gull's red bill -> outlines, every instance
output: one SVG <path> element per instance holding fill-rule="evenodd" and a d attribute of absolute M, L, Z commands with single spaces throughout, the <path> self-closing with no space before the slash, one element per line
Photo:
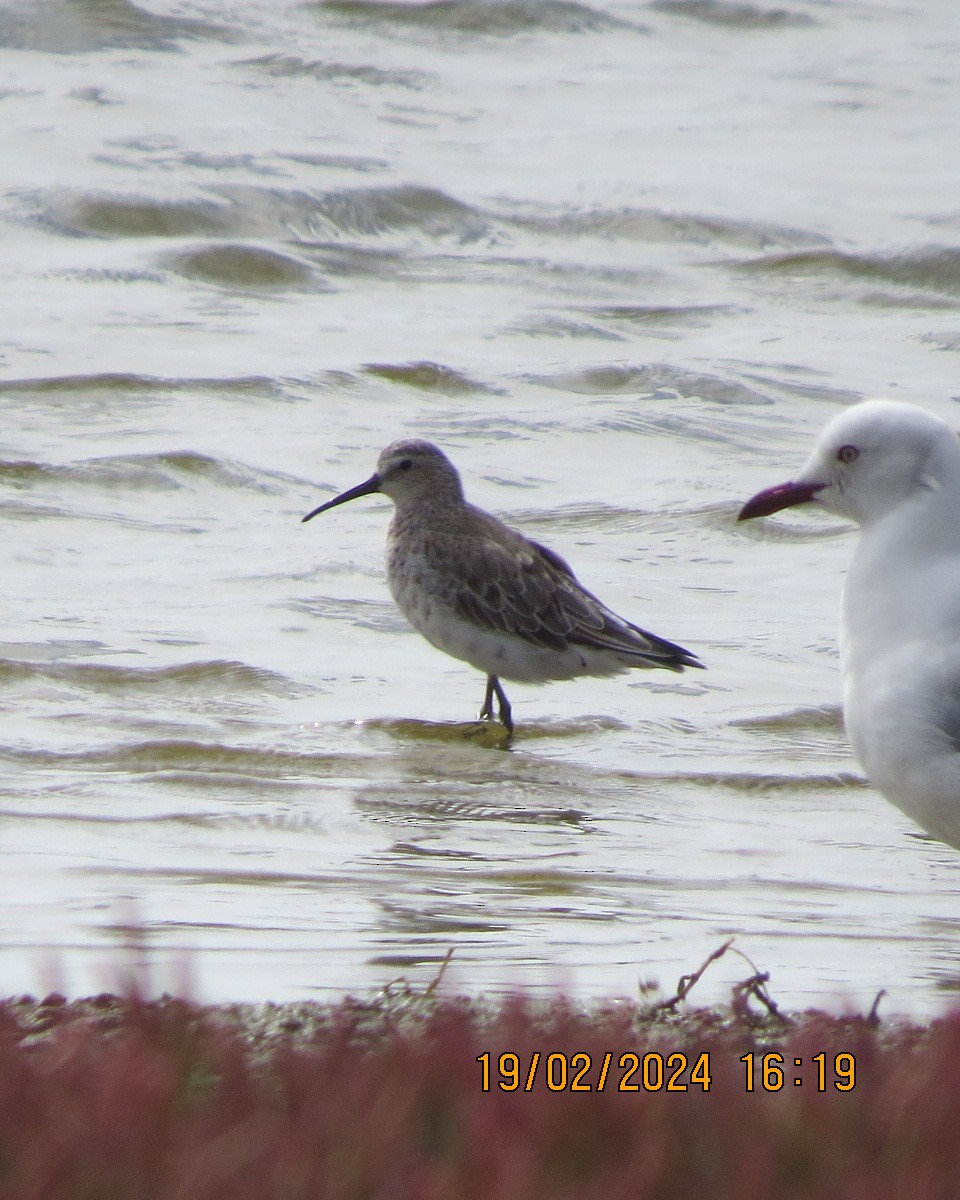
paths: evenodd
<path fill-rule="evenodd" d="M 809 502 L 827 485 L 823 483 L 808 483 L 789 481 L 761 491 L 745 503 L 738 515 L 738 520 L 744 520 L 771 515 L 786 508 Z"/>

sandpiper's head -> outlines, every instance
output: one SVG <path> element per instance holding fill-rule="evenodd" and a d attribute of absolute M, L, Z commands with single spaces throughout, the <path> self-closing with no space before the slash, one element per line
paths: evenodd
<path fill-rule="evenodd" d="M 454 495 L 462 498 L 462 486 L 457 470 L 441 450 L 429 442 L 418 440 L 400 440 L 386 447 L 378 458 L 376 474 L 380 481 L 379 490 L 388 496 L 399 506 L 414 503 L 439 495 Z"/>
<path fill-rule="evenodd" d="M 452 463 L 437 446 L 422 440 L 404 439 L 390 444 L 380 453 L 375 473 L 367 480 L 321 505 L 302 519 L 306 521 L 324 511 L 358 497 L 378 492 L 385 494 L 400 508 L 440 497 L 462 498 L 462 487 L 459 475 Z"/>
<path fill-rule="evenodd" d="M 839 516 L 846 517 L 864 526 L 874 523 L 909 498 L 940 489 L 952 477 L 960 484 L 960 438 L 945 422 L 915 405 L 875 400 L 857 404 L 834 417 L 824 429 L 813 452 L 796 479 L 764 490 L 745 503 L 738 520 L 771 514 L 791 506 L 812 502 Z"/>

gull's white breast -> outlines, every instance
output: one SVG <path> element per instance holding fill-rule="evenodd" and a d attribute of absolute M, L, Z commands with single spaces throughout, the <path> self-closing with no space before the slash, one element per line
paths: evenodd
<path fill-rule="evenodd" d="M 869 778 L 888 799 L 940 839 L 960 848 L 960 550 L 956 545 L 960 529 L 944 530 L 943 515 L 936 504 L 930 512 L 915 509 L 863 532 L 844 589 L 841 648 L 844 673 L 844 717 L 852 747 Z"/>

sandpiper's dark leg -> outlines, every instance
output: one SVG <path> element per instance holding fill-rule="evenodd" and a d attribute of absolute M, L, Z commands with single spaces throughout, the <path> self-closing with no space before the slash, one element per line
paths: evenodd
<path fill-rule="evenodd" d="M 512 718 L 512 708 L 500 683 L 496 677 L 490 677 L 490 681 L 499 704 L 499 716 L 501 722 L 509 733 L 512 733 L 514 728 Z"/>
<path fill-rule="evenodd" d="M 493 720 L 493 708 L 492 708 L 495 680 L 493 676 L 488 676 L 485 694 L 483 703 L 478 715 L 478 720 Z"/>
<path fill-rule="evenodd" d="M 493 708 L 493 699 L 495 695 L 499 708 L 499 719 L 509 733 L 513 733 L 512 709 L 504 691 L 497 677 L 490 674 L 487 678 L 487 685 L 483 704 L 477 719 L 492 721 L 494 717 Z"/>
<path fill-rule="evenodd" d="M 487 689 L 484 693 L 484 706 L 480 710 L 477 721 L 493 721 L 493 697 L 496 696 L 499 709 L 500 723 L 508 733 L 514 732 L 514 716 L 508 700 L 497 676 L 487 676 Z"/>

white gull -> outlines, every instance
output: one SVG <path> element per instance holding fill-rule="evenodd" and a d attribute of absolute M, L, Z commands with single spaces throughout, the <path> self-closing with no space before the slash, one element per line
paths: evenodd
<path fill-rule="evenodd" d="M 840 645 L 844 680 L 844 718 L 852 748 L 872 783 L 893 803 L 931 834 L 960 849 L 960 437 L 948 424 L 916 405 L 869 400 L 846 409 L 827 424 L 810 458 L 794 480 L 763 490 L 744 505 L 738 519 L 766 516 L 796 504 L 811 503 L 857 523 L 862 531 L 843 589 Z"/>
<path fill-rule="evenodd" d="M 496 696 L 501 724 L 512 733 L 511 708 L 499 679 L 533 682 L 611 675 L 633 668 L 664 668 L 675 671 L 702 665 L 694 654 L 617 616 L 581 585 L 566 562 L 558 555 L 466 501 L 457 470 L 442 451 L 426 441 L 402 440 L 389 445 L 379 456 L 375 473 L 367 480 L 314 509 L 303 521 L 355 498 L 379 492 L 388 496 L 396 505 L 387 540 L 387 580 L 396 604 L 414 627 L 434 646 L 487 674 L 487 686 L 480 719 L 494 720 L 493 701 Z"/>

